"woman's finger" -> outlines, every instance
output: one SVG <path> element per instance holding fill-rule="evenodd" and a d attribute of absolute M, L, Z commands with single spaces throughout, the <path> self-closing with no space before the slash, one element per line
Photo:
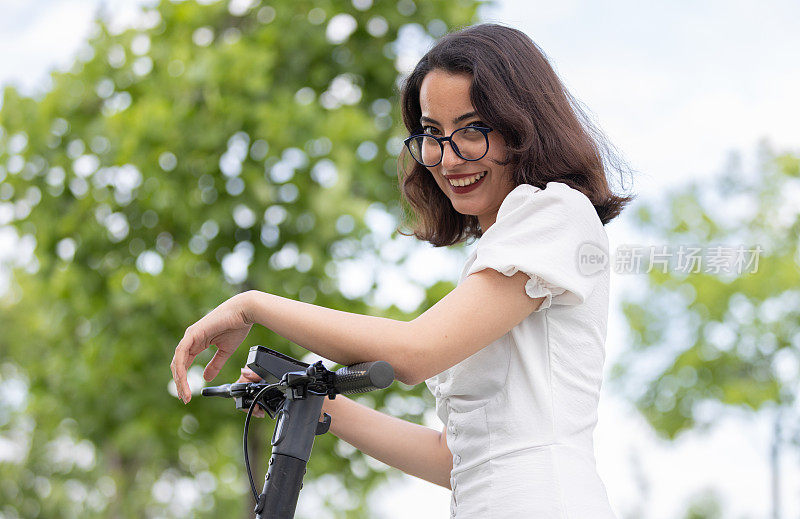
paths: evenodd
<path fill-rule="evenodd" d="M 245 373 L 242 373 L 239 378 L 236 382 L 238 383 L 245 382 L 261 382 L 261 379 L 257 376 L 253 377 Z"/>
<path fill-rule="evenodd" d="M 203 376 L 206 381 L 210 381 L 214 379 L 220 371 L 227 360 L 231 356 L 232 352 L 227 352 L 219 348 L 210 362 L 209 362 L 204 371 Z"/>
<path fill-rule="evenodd" d="M 258 375 L 249 368 L 245 367 L 241 369 L 241 374 L 239 378 L 236 382 L 238 383 L 255 382 L 260 382 L 263 380 Z M 253 416 L 257 417 L 262 418 L 266 416 L 265 411 L 261 407 L 257 407 L 253 412 Z M 244 412 L 247 412 L 247 409 L 243 409 Z"/>
<path fill-rule="evenodd" d="M 176 390 L 180 398 L 187 404 L 191 399 L 191 391 L 187 379 L 187 370 L 198 353 L 204 349 L 197 341 L 191 327 L 186 332 L 176 348 L 171 367 L 176 386 Z"/>
<path fill-rule="evenodd" d="M 187 345 L 185 350 L 184 365 L 184 369 L 188 370 L 197 355 L 207 349 L 210 345 L 202 335 L 193 334 L 187 342 Z"/>
<path fill-rule="evenodd" d="M 178 378 L 179 378 L 176 372 L 176 365 L 175 358 L 173 358 L 173 360 L 170 365 L 171 373 L 172 371 L 173 380 L 175 381 L 176 389 L 178 396 L 182 401 L 183 399 L 178 384 Z"/>
<path fill-rule="evenodd" d="M 176 349 L 173 359 L 170 365 L 178 396 L 185 404 L 187 400 L 184 396 L 184 385 L 186 381 L 186 371 L 184 367 L 184 353 L 180 345 Z"/>
<path fill-rule="evenodd" d="M 258 375 L 251 369 L 249 367 L 245 367 L 241 369 L 242 378 L 243 377 L 250 381 L 255 382 L 261 382 L 262 378 Z"/>

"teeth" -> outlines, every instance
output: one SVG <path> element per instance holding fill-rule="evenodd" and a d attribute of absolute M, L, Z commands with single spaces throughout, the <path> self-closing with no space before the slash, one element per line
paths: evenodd
<path fill-rule="evenodd" d="M 462 187 L 476 182 L 486 174 L 486 171 L 475 175 L 471 177 L 466 177 L 459 179 L 449 180 L 450 184 L 457 187 Z"/>

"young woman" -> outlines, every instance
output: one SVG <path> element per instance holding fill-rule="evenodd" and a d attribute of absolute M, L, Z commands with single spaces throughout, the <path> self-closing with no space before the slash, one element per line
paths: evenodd
<path fill-rule="evenodd" d="M 451 516 L 462 519 L 507 517 L 612 519 L 614 515 L 595 467 L 593 437 L 602 378 L 609 297 L 608 242 L 604 227 L 631 199 L 610 192 L 603 159 L 615 157 L 560 82 L 539 48 L 522 31 L 488 23 L 446 35 L 425 55 L 407 79 L 402 92 L 403 119 L 410 135 L 405 156 L 412 167 L 401 168 L 401 191 L 413 210 L 412 235 L 440 247 L 479 237 L 477 247 L 467 259 L 456 288 L 412 322 L 342 312 L 253 290 L 233 297 L 188 328 L 177 348 L 171 367 L 180 397 L 187 403 L 191 396 L 185 373 L 197 354 L 214 344 L 218 349 L 203 375 L 210 382 L 256 322 L 323 357 L 344 365 L 383 359 L 393 364 L 398 380 L 411 385 L 424 381 L 435 397 L 437 413 L 446 427 L 440 432 L 380 413 L 342 396 L 325 401 L 323 411 L 332 416 L 331 432 L 361 451 L 403 471 L 452 490 Z M 245 368 L 239 381 L 259 379 Z"/>

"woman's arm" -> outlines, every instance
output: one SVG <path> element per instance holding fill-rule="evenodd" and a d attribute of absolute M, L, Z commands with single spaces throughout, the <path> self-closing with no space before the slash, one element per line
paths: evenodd
<path fill-rule="evenodd" d="M 452 291 L 419 317 L 410 322 L 343 312 L 256 291 L 249 291 L 230 298 L 188 328 L 178 345 L 170 365 L 179 397 L 187 404 L 192 396 L 186 374 L 195 357 L 214 343 L 218 350 L 203 372 L 206 381 L 213 380 L 247 335 L 253 323 L 258 322 L 286 338 L 323 357 L 345 365 L 368 361 L 385 360 L 392 364 L 397 379 L 411 385 L 415 385 L 465 359 L 505 334 L 539 306 L 544 298 L 531 299 L 524 291 L 528 276 L 520 271 L 509 277 L 488 268 L 470 275 Z"/>
<path fill-rule="evenodd" d="M 326 398 L 322 410 L 332 416 L 330 432 L 365 454 L 411 475 L 441 486 L 450 489 L 450 473 L 452 469 L 452 455 L 446 444 L 443 434 L 433 429 L 412 423 L 377 411 L 345 397 L 338 394 L 334 400 Z"/>
<path fill-rule="evenodd" d="M 246 309 L 244 317 L 248 324 L 258 323 L 300 346 L 325 358 L 343 365 L 350 365 L 365 361 L 385 360 L 393 366 L 396 379 L 405 382 L 409 379 L 406 371 L 409 335 L 409 322 L 336 310 L 259 291 L 249 291 L 241 295 L 247 298 L 244 304 Z"/>
<path fill-rule="evenodd" d="M 383 359 L 393 365 L 397 379 L 407 384 L 414 385 L 458 363 L 505 334 L 539 306 L 544 298 L 531 299 L 524 291 L 528 276 L 521 272 L 509 277 L 491 269 L 485 269 L 469 276 L 452 291 L 424 313 L 410 322 L 344 312 L 257 291 L 246 292 L 245 317 L 248 324 L 259 323 L 295 343 L 323 357 L 343 365 Z"/>

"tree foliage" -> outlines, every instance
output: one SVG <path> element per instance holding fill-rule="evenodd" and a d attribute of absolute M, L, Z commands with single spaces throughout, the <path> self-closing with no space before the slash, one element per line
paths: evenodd
<path fill-rule="evenodd" d="M 636 405 L 658 433 L 671 439 L 685 429 L 711 427 L 728 405 L 752 411 L 768 406 L 790 406 L 796 401 L 800 347 L 800 215 L 797 208 L 800 197 L 800 158 L 792 153 L 777 154 L 765 145 L 761 146 L 757 171 L 746 173 L 735 155 L 722 175 L 708 183 L 695 182 L 666 194 L 663 201 L 641 208 L 636 219 L 649 233 L 675 253 L 681 245 L 702 246 L 704 262 L 697 272 L 653 268 L 648 275 L 641 295 L 628 298 L 622 307 L 632 333 L 632 345 L 614 368 L 613 378 L 636 401 Z M 750 251 L 747 268 L 724 272 L 713 267 L 713 252 L 741 246 Z"/>
<path fill-rule="evenodd" d="M 234 293 L 253 288 L 341 310 L 411 319 L 394 307 L 385 311 L 369 306 L 364 298 L 348 299 L 338 290 L 337 262 L 377 247 L 365 223 L 365 211 L 374 204 L 399 215 L 396 160 L 403 134 L 398 115 L 397 80 L 405 45 L 424 46 L 447 30 L 474 22 L 479 1 L 394 2 L 277 0 L 270 2 L 163 2 L 144 11 L 139 26 L 114 33 L 101 13 L 92 37 L 70 71 L 52 73 L 50 89 L 38 96 L 24 96 L 12 87 L 5 88 L 0 116 L 0 224 L 18 236 L 19 257 L 0 314 L 1 387 L 24 386 L 26 397 L 18 406 L 0 402 L 0 435 L 19 449 L 15 460 L 0 462 L 0 513 L 12 517 L 121 517 L 168 516 L 216 517 L 251 511 L 240 453 L 242 415 L 233 412 L 231 402 L 195 400 L 186 408 L 168 392 L 169 362 L 185 327 Z M 326 500 L 331 516 L 367 517 L 366 496 L 388 474 L 329 434 L 317 439 L 305 489 L 319 481 L 342 490 Z M 422 390 L 399 385 L 371 397 L 380 409 L 394 397 L 404 418 L 420 421 Z M 307 353 L 267 330 L 256 327 L 244 345 L 263 344 L 296 356 Z M 234 356 L 215 382 L 235 380 L 247 352 Z M 263 440 L 270 431 L 265 424 L 252 433 Z M 211 356 L 204 353 L 195 363 L 202 366 Z"/>

